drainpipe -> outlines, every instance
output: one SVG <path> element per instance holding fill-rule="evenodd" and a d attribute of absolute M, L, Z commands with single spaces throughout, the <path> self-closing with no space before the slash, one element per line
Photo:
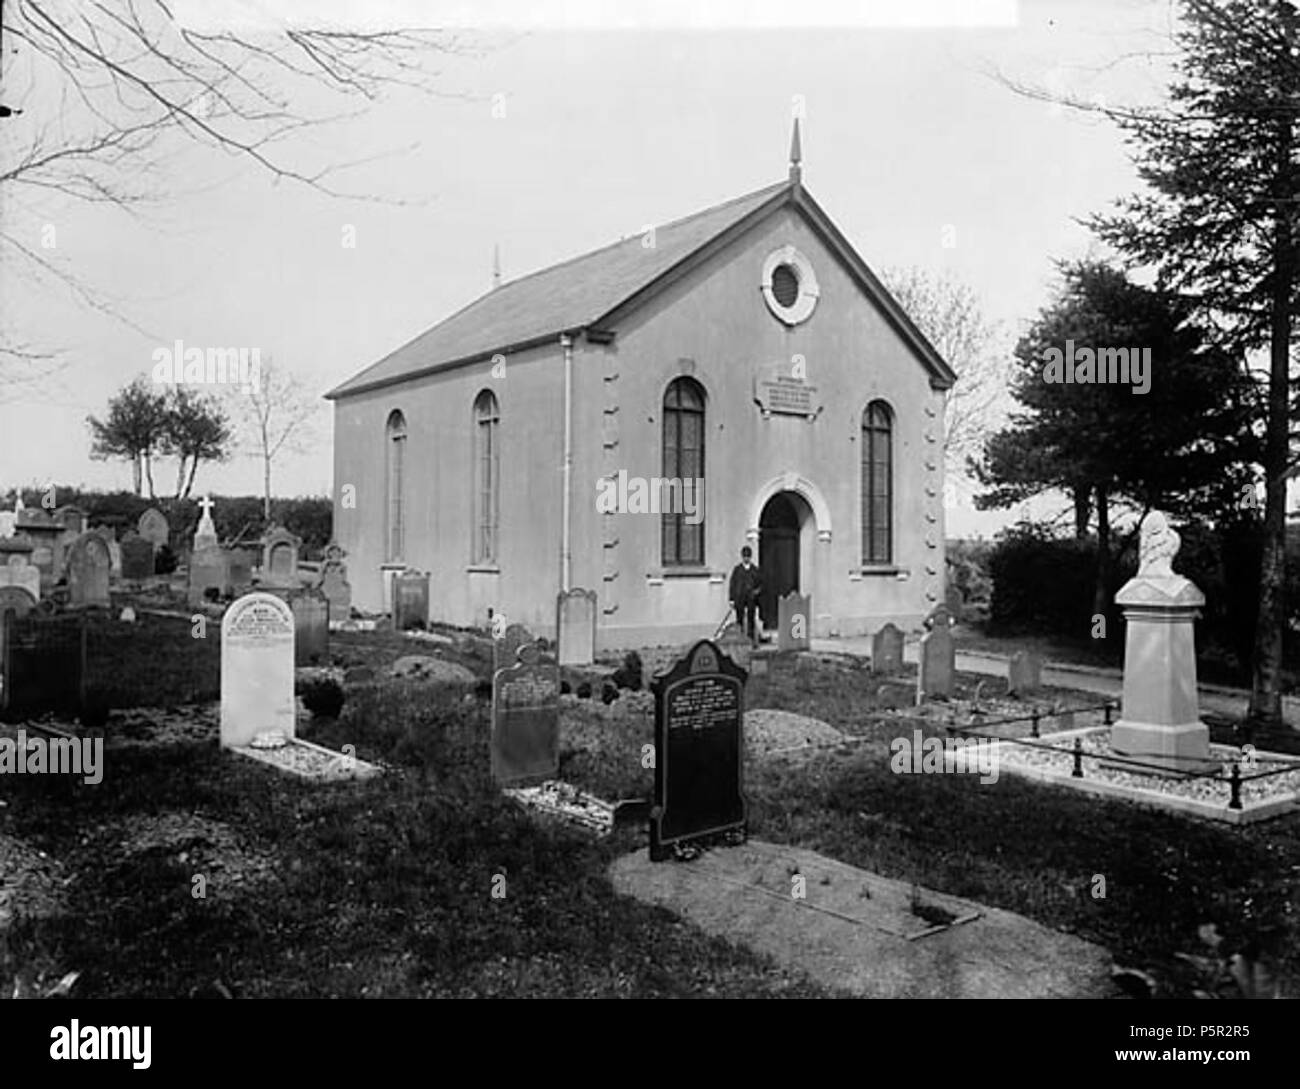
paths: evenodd
<path fill-rule="evenodd" d="M 564 412 L 563 435 L 561 572 L 561 591 L 568 591 L 571 587 L 571 489 L 572 467 L 572 338 L 567 334 L 562 334 L 559 340 L 564 352 Z"/>

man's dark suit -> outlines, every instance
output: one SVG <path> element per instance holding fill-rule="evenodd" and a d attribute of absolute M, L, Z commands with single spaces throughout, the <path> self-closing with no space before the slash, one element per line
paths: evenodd
<path fill-rule="evenodd" d="M 730 576 L 729 597 L 735 611 L 737 621 L 751 640 L 756 639 L 756 612 L 758 599 L 762 591 L 762 580 L 760 570 L 754 565 L 746 566 L 742 563 L 735 566 Z"/>

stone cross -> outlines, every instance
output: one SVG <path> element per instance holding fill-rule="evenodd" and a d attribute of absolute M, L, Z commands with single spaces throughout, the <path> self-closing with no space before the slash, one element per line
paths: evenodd
<path fill-rule="evenodd" d="M 211 510 L 215 505 L 208 495 L 205 495 L 203 499 L 199 501 L 199 506 L 202 510 L 202 518 L 205 520 L 211 520 Z"/>

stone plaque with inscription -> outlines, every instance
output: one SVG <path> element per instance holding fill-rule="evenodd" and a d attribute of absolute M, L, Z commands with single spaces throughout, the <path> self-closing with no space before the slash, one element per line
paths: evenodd
<path fill-rule="evenodd" d="M 275 731 L 292 740 L 295 732 L 294 659 L 295 618 L 288 604 L 270 593 L 254 592 L 237 599 L 224 613 L 221 630 L 221 680 L 220 735 L 222 747 L 246 747 L 258 734 Z"/>
<path fill-rule="evenodd" d="M 654 803 L 650 817 L 651 859 L 657 861 L 670 857 L 674 845 L 730 832 L 745 835 L 747 815 L 742 783 L 744 691 L 747 673 L 724 656 L 713 642 L 704 639 L 693 646 L 669 671 L 653 679 L 651 687 L 655 697 L 655 770 Z"/>
<path fill-rule="evenodd" d="M 559 771 L 559 667 L 553 662 L 543 662 L 536 643 L 526 643 L 518 648 L 516 665 L 496 670 L 493 679 L 491 749 L 491 766 L 494 779 L 503 786 L 530 779 L 552 777 Z"/>
<path fill-rule="evenodd" d="M 802 416 L 808 418 L 814 417 L 820 409 L 816 386 L 797 374 L 792 363 L 780 363 L 759 370 L 754 379 L 754 398 L 761 408 L 764 417 L 769 417 L 772 413 Z"/>

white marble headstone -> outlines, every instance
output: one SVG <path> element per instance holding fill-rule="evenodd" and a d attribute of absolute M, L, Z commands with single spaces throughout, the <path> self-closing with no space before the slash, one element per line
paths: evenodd
<path fill-rule="evenodd" d="M 288 605 L 280 598 L 265 592 L 253 592 L 237 599 L 226 611 L 222 621 L 220 734 L 222 747 L 245 747 L 258 735 L 274 730 L 291 740 L 295 727 L 294 666 L 294 617 Z"/>

